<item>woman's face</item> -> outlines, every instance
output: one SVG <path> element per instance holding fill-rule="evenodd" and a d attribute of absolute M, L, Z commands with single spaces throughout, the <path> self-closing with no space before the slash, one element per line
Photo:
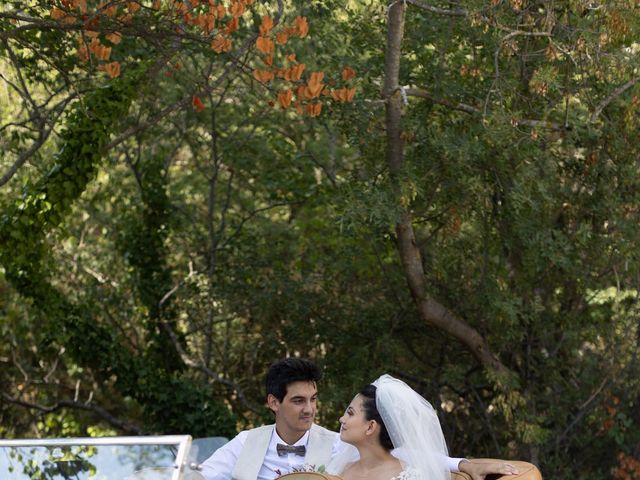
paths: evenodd
<path fill-rule="evenodd" d="M 363 400 L 362 396 L 358 394 L 352 401 L 339 421 L 341 425 L 340 434 L 341 440 L 352 445 L 357 445 L 367 438 L 367 433 L 372 427 L 372 420 L 367 420 L 363 406 Z"/>

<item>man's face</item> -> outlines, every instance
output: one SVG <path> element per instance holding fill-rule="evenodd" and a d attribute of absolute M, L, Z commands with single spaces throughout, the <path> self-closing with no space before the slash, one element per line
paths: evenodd
<path fill-rule="evenodd" d="M 287 387 L 287 392 L 281 403 L 274 395 L 268 395 L 267 402 L 270 409 L 275 412 L 276 426 L 277 430 L 282 439 L 290 443 L 297 441 L 304 433 L 310 429 L 313 423 L 317 407 L 317 386 L 315 382 L 299 381 L 291 383 Z"/>

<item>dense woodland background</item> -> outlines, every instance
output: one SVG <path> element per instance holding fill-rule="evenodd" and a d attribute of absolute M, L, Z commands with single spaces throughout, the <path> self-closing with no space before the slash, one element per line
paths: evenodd
<path fill-rule="evenodd" d="M 355 391 L 384 371 L 404 379 L 437 407 L 453 455 L 517 458 L 538 463 L 546 479 L 640 479 L 640 371 L 638 357 L 639 218 L 640 2 L 631 0 L 421 0 L 161 1 L 6 0 L 0 12 L 0 437 L 25 437 L 179 433 L 232 436 L 238 430 L 271 419 L 264 406 L 263 376 L 270 362 L 285 355 L 308 355 L 324 368 L 319 422 L 332 427 Z M 279 70 L 305 63 L 304 74 L 288 78 Z"/>

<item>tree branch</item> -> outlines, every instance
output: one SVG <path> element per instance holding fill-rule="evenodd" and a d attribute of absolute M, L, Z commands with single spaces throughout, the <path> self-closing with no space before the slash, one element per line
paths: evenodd
<path fill-rule="evenodd" d="M 482 113 L 481 109 L 468 104 L 448 100 L 434 97 L 429 91 L 423 89 L 409 88 L 405 88 L 404 91 L 407 96 L 426 98 L 437 104 L 445 106 L 449 108 L 471 114 L 480 114 Z M 537 128 L 544 128 L 554 130 L 560 130 L 566 128 L 562 125 L 557 123 L 544 120 L 524 119 L 513 119 L 512 122 L 515 126 L 527 126 Z"/>
<path fill-rule="evenodd" d="M 194 360 L 188 355 L 170 325 L 163 321 L 162 324 L 170 337 L 177 351 L 185 365 L 199 370 L 206 374 L 209 378 L 216 382 L 223 384 L 234 390 L 240 400 L 248 409 L 257 414 L 262 414 L 261 409 L 248 400 L 239 386 L 234 382 L 225 378 L 220 374 L 212 370 L 202 363 Z"/>
<path fill-rule="evenodd" d="M 591 122 L 595 122 L 601 114 L 604 109 L 613 101 L 620 96 L 630 88 L 640 81 L 640 77 L 635 77 L 630 80 L 617 88 L 596 107 L 593 113 L 590 118 Z"/>
<path fill-rule="evenodd" d="M 38 410 L 43 413 L 51 413 L 61 409 L 68 408 L 92 412 L 111 425 L 125 432 L 137 435 L 142 435 L 146 432 L 137 426 L 119 419 L 110 413 L 105 409 L 97 405 L 69 400 L 61 400 L 51 406 L 46 406 L 14 398 L 2 392 L 0 395 L 6 402 L 26 408 Z"/>
<path fill-rule="evenodd" d="M 411 214 L 405 206 L 397 181 L 403 170 L 404 152 L 402 133 L 402 101 L 400 93 L 399 78 L 402 39 L 404 34 L 404 20 L 406 4 L 396 1 L 389 5 L 383 93 L 385 100 L 385 116 L 387 136 L 387 148 L 386 157 L 390 172 L 396 183 L 396 194 L 398 203 L 402 210 L 396 226 L 397 244 L 408 286 L 421 318 L 426 322 L 453 336 L 469 349 L 481 365 L 494 372 L 504 375 L 510 372 L 492 352 L 486 340 L 462 318 L 433 299 L 426 293 L 425 278 L 421 255 L 416 243 Z"/>
<path fill-rule="evenodd" d="M 446 9 L 435 7 L 429 5 L 423 1 L 419 0 L 406 0 L 406 3 L 413 5 L 419 8 L 427 11 L 431 13 L 448 16 L 463 17 L 467 16 L 468 12 L 463 9 Z"/>

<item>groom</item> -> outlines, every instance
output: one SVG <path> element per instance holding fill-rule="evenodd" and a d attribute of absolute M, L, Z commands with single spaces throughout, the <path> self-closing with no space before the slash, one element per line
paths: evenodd
<path fill-rule="evenodd" d="M 332 458 L 350 446 L 341 441 L 338 434 L 313 423 L 317 406 L 317 383 L 321 377 L 320 369 L 309 360 L 298 358 L 287 358 L 275 362 L 268 370 L 266 380 L 268 407 L 275 413 L 275 424 L 264 426 L 241 432 L 229 442 L 217 450 L 203 463 L 201 472 L 206 480 L 272 480 L 281 475 L 310 466 L 326 466 Z M 487 473 L 517 473 L 514 467 L 507 464 L 478 464 L 461 459 L 448 458 L 448 464 L 451 471 L 461 470 L 471 475 L 474 480 L 482 480 Z"/>

